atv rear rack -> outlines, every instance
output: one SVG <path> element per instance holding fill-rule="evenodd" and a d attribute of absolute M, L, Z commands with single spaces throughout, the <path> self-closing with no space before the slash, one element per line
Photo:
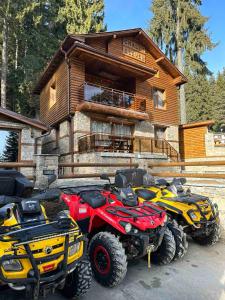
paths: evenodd
<path fill-rule="evenodd" d="M 147 203 L 140 206 L 128 207 L 114 206 L 106 208 L 105 210 L 109 213 L 113 215 L 121 218 L 134 219 L 134 221 L 139 218 L 148 217 L 157 215 L 161 215 L 159 216 L 162 217 L 163 212 L 162 210 L 155 207 L 153 207 L 153 205 Z M 154 211 L 150 213 L 150 209 Z"/>

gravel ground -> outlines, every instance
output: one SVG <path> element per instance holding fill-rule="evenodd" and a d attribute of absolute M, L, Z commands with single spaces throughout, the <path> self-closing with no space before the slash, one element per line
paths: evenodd
<path fill-rule="evenodd" d="M 197 245 L 190 241 L 189 246 L 189 250 L 186 256 L 181 260 L 166 266 L 153 266 L 149 272 L 145 260 L 140 260 L 129 264 L 127 277 L 121 285 L 113 289 L 104 288 L 94 282 L 90 292 L 79 300 L 90 300 L 94 299 L 103 300 L 151 300 L 149 299 L 159 300 L 225 300 L 225 240 L 224 238 L 218 243 L 211 247 L 205 247 Z M 12 291 L 2 291 L 0 295 L 0 300 L 20 300 L 24 299 L 24 294 L 20 294 Z M 60 294 L 46 297 L 49 300 L 65 300 Z"/>

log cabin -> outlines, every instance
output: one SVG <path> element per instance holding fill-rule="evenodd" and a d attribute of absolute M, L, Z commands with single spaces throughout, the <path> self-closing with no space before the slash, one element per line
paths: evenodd
<path fill-rule="evenodd" d="M 40 96 L 40 120 L 52 128 L 51 133 L 43 140 L 43 153 L 59 153 L 61 162 L 112 162 L 155 159 L 165 158 L 171 160 L 179 160 L 179 134 L 178 130 L 180 122 L 179 87 L 187 82 L 186 78 L 168 59 L 165 55 L 141 28 L 125 30 L 87 34 L 71 35 L 67 36 L 44 71 L 33 92 Z"/>

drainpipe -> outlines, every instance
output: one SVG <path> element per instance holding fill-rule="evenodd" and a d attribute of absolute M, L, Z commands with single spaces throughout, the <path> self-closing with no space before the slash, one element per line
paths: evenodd
<path fill-rule="evenodd" d="M 46 133 L 40 136 L 35 138 L 35 147 L 34 154 L 37 154 L 37 144 L 38 140 L 48 136 L 50 135 L 53 128 L 49 128 L 51 129 Z"/>
<path fill-rule="evenodd" d="M 67 106 L 69 119 L 70 126 L 69 131 L 70 131 L 69 136 L 70 134 L 70 146 L 71 158 L 71 162 L 74 162 L 74 132 L 73 134 L 74 129 L 72 116 L 70 111 L 71 101 L 71 65 L 70 60 L 66 51 L 61 47 L 61 52 L 64 54 L 66 63 L 67 65 L 67 98 L 68 108 Z"/>

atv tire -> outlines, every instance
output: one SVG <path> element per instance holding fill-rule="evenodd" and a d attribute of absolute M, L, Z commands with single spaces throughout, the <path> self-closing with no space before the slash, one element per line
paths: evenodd
<path fill-rule="evenodd" d="M 169 228 L 166 228 L 161 245 L 160 245 L 156 251 L 151 254 L 151 259 L 153 263 L 160 265 L 165 265 L 170 263 L 173 259 L 175 255 L 176 249 L 176 245 L 174 237 L 172 233 Z"/>
<path fill-rule="evenodd" d="M 93 273 L 96 280 L 101 284 L 108 287 L 113 287 L 121 283 L 125 276 L 127 272 L 127 257 L 123 248 L 122 244 L 116 236 L 111 233 L 107 232 L 100 232 L 93 237 L 90 243 L 89 250 L 89 254 L 92 266 Z"/>
<path fill-rule="evenodd" d="M 78 264 L 75 270 L 67 276 L 65 284 L 62 290 L 61 291 L 64 296 L 68 298 L 76 298 L 83 295 L 87 293 L 87 292 L 90 288 L 92 280 L 92 274 L 91 265 L 89 261 L 87 260 L 83 260 L 78 263 Z"/>
<path fill-rule="evenodd" d="M 175 241 L 176 247 L 176 249 L 175 254 L 173 259 L 174 261 L 181 258 L 187 253 L 188 247 L 188 243 L 186 234 L 183 230 L 182 226 L 177 224 L 176 220 L 172 220 L 172 221 L 168 223 L 168 227 L 172 233 Z"/>
<path fill-rule="evenodd" d="M 208 234 L 201 235 L 199 236 L 193 236 L 192 239 L 196 242 L 201 245 L 208 246 L 213 245 L 219 241 L 221 234 L 221 228 L 219 223 L 215 223 L 211 225 L 211 232 Z"/>

